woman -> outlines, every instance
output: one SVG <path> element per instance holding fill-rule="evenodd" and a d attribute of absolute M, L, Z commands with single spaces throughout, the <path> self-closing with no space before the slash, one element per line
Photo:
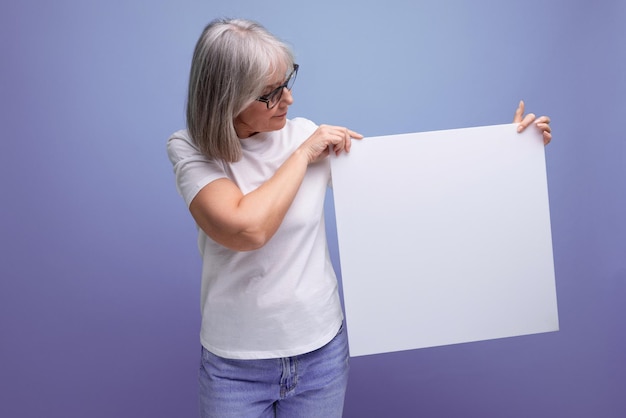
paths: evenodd
<path fill-rule="evenodd" d="M 287 119 L 287 109 L 294 102 L 290 91 L 298 71 L 291 50 L 257 23 L 244 20 L 215 20 L 206 27 L 197 43 L 192 60 L 187 108 L 187 130 L 177 132 L 168 140 L 168 154 L 174 167 L 178 188 L 199 228 L 198 244 L 203 258 L 201 303 L 202 309 L 201 341 L 202 351 L 199 400 L 202 417 L 255 417 L 264 416 L 341 417 L 348 373 L 348 350 L 336 279 L 327 251 L 323 211 L 324 196 L 331 177 L 327 155 L 331 146 L 335 153 L 349 152 L 352 139 L 362 139 L 360 134 L 345 127 L 322 125 L 301 118 Z M 523 116 L 523 102 L 514 116 L 522 130 L 534 121 L 543 131 L 546 144 L 551 137 L 548 117 Z"/>

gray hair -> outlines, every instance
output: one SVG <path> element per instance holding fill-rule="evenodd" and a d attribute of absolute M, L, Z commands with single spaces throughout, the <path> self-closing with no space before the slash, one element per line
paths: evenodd
<path fill-rule="evenodd" d="M 189 134 L 202 153 L 211 158 L 217 158 L 229 162 L 238 161 L 241 157 L 241 146 L 234 127 L 234 119 L 263 92 L 269 76 L 280 66 L 292 67 L 294 62 L 293 52 L 285 43 L 275 37 L 257 22 L 240 19 L 217 19 L 208 24 L 203 31 L 195 47 L 191 66 L 187 104 L 187 126 Z"/>

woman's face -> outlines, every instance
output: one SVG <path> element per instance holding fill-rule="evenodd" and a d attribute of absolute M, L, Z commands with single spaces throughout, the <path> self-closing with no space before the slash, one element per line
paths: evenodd
<path fill-rule="evenodd" d="M 237 116 L 234 121 L 235 130 L 239 138 L 247 138 L 256 133 L 263 132 L 268 132 L 282 129 L 286 123 L 287 112 L 288 108 L 293 102 L 293 97 L 291 93 L 288 89 L 284 88 L 279 102 L 272 109 L 268 109 L 266 103 L 259 101 L 254 101 Z M 263 95 L 269 93 L 285 82 L 285 71 L 277 71 L 268 79 L 268 84 L 264 90 Z"/>

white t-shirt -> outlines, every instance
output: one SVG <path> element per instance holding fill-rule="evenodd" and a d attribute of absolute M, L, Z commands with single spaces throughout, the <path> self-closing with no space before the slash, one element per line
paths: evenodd
<path fill-rule="evenodd" d="M 287 357 L 310 352 L 328 343 L 336 334 L 343 319 L 335 274 L 327 251 L 323 203 L 330 176 L 329 161 L 325 160 L 309 165 L 301 186 L 280 227 L 268 243 L 258 250 L 243 252 L 230 250 L 215 242 L 199 228 L 198 245 L 203 259 L 201 301 L 202 318 L 201 343 L 210 352 L 225 358 L 252 359 Z M 241 161 L 230 163 L 205 157 L 194 144 L 186 130 L 176 132 L 169 139 L 167 145 L 168 154 L 174 168 L 178 190 L 188 205 L 202 188 L 216 179 L 226 177 L 235 182 L 244 194 L 254 190 L 269 179 L 298 146 L 316 130 L 317 126 L 309 120 L 297 118 L 287 122 L 285 127 L 279 131 L 257 134 L 241 141 L 243 155 Z"/>

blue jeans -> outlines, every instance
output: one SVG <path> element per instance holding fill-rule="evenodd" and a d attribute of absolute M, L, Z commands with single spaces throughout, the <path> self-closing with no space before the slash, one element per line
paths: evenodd
<path fill-rule="evenodd" d="M 324 418 L 341 417 L 348 377 L 349 361 L 347 336 L 343 325 L 333 340 L 326 345 L 312 352 L 292 357 L 260 360 L 237 360 L 221 358 L 203 348 L 199 377 L 199 400 L 200 414 L 201 418 L 226 417 L 248 418 L 271 417 L 317 417 Z"/>

